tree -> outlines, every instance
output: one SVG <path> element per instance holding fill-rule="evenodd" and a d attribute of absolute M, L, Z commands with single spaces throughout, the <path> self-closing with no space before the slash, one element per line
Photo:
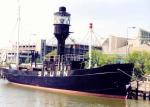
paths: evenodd
<path fill-rule="evenodd" d="M 40 58 L 37 58 L 36 61 L 37 63 L 41 63 L 41 62 Z"/>
<path fill-rule="evenodd" d="M 150 74 L 150 60 L 149 60 L 145 62 L 144 67 L 145 65 L 144 69 L 145 73 L 146 73 Z"/>
<path fill-rule="evenodd" d="M 30 63 L 30 58 L 28 56 L 25 60 L 25 63 Z"/>
<path fill-rule="evenodd" d="M 101 66 L 108 64 L 112 64 L 117 62 L 117 56 L 116 55 L 112 55 L 104 54 L 100 51 L 98 50 L 92 50 L 91 54 L 92 52 L 92 57 L 91 61 L 92 59 L 91 63 L 91 67 L 92 67 L 96 66 L 94 65 Z M 88 53 L 86 53 L 86 57 L 88 58 Z M 87 62 L 86 65 L 88 64 Z"/>
<path fill-rule="evenodd" d="M 127 56 L 126 61 L 130 63 L 134 63 L 135 69 L 135 73 L 137 76 L 141 76 L 145 74 L 146 73 L 150 73 L 150 53 L 146 51 L 135 51 L 131 53 Z"/>
<path fill-rule="evenodd" d="M 53 56 L 57 55 L 57 50 L 56 49 L 52 51 L 47 54 L 46 53 L 46 57 Z"/>

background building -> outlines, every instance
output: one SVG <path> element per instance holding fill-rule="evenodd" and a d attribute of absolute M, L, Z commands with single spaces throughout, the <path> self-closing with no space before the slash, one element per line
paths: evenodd
<path fill-rule="evenodd" d="M 41 42 L 40 43 L 35 45 L 36 44 L 24 45 L 26 44 L 22 45 L 19 45 L 19 62 L 21 63 L 25 63 L 28 59 L 28 62 L 34 62 L 35 58 L 35 56 L 40 59 L 40 63 L 41 62 L 44 60 L 44 56 L 53 51 L 54 50 L 56 50 L 57 46 L 55 45 L 48 45 L 46 44 L 46 40 L 41 40 Z M 66 44 L 65 47 L 65 54 L 72 54 L 83 55 L 87 53 L 89 49 L 88 45 L 78 44 L 72 43 L 74 44 Z M 11 50 L 6 50 L 0 51 L 0 58 L 2 63 L 2 61 L 4 62 L 6 61 L 8 63 L 14 63 L 16 62 L 16 58 L 17 52 L 16 54 L 17 47 L 14 45 L 13 45 Z M 98 46 L 94 46 L 91 48 L 95 49 L 102 50 L 102 48 Z M 5 55 L 5 60 L 4 58 Z"/>
<path fill-rule="evenodd" d="M 128 37 L 127 36 L 125 37 L 120 37 L 112 35 L 105 39 L 105 40 L 102 44 L 102 48 L 104 53 L 109 54 L 116 54 L 125 55 L 134 51 L 149 51 L 150 53 L 150 31 L 142 30 L 144 29 L 139 29 L 137 28 L 133 33 L 132 31 L 129 35 L 128 33 Z M 129 36 L 131 38 L 128 38 Z"/>
<path fill-rule="evenodd" d="M 19 45 L 19 62 L 22 63 L 23 63 L 28 60 L 30 63 L 33 53 L 36 52 L 36 45 Z M 2 60 L 0 61 L 4 61 L 4 58 L 2 58 L 5 54 L 6 58 L 5 61 L 8 63 L 15 63 L 16 62 L 17 50 L 16 45 L 15 47 L 13 44 L 12 49 L 8 50 L 6 49 L 2 51 L 0 51 L 1 57 Z"/>
<path fill-rule="evenodd" d="M 128 51 L 129 53 L 135 51 L 149 51 L 150 53 L 150 31 L 142 30 L 144 29 L 139 29 L 137 37 L 133 39 L 128 40 Z"/>
<path fill-rule="evenodd" d="M 100 50 L 104 53 L 107 54 L 111 54 L 126 55 L 129 53 L 137 50 L 138 51 L 149 51 L 150 53 L 150 32 L 142 29 L 136 29 L 135 33 L 128 35 L 128 37 L 133 37 L 131 38 L 130 38 L 112 35 L 107 38 L 105 38 L 101 44 L 101 46 L 94 46 L 91 48 Z M 19 55 L 20 63 L 24 63 L 27 59 L 30 61 L 34 61 L 35 57 L 39 58 L 42 63 L 44 56 L 50 52 L 51 52 L 57 48 L 57 45 L 47 45 L 46 40 L 40 40 L 40 42 L 36 44 L 32 44 L 28 45 L 25 44 L 19 45 Z M 74 54 L 83 55 L 87 53 L 89 49 L 88 45 L 75 43 L 65 44 L 65 53 L 68 54 Z M 17 49 L 16 45 L 13 45 L 11 50 L 4 49 L 6 50 L 0 50 L 0 62 L 15 63 L 16 61 Z"/>
<path fill-rule="evenodd" d="M 126 54 L 127 39 L 128 38 L 120 37 L 119 37 L 111 35 L 112 36 L 110 36 L 107 38 L 106 39 L 102 44 L 102 48 L 104 53 L 109 54 Z"/>

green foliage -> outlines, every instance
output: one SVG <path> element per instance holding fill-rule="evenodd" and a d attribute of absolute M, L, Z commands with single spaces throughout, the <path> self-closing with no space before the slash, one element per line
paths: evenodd
<path fill-rule="evenodd" d="M 40 58 L 37 58 L 36 61 L 37 63 L 41 63 L 41 62 Z"/>
<path fill-rule="evenodd" d="M 135 67 L 135 71 L 136 75 L 144 75 L 146 73 L 150 73 L 150 53 L 149 53 L 145 51 L 135 51 L 131 53 L 127 56 L 126 61 L 130 63 L 134 63 Z"/>
<path fill-rule="evenodd" d="M 112 64 L 117 62 L 117 56 L 116 55 L 112 55 L 104 54 L 100 51 L 98 50 L 92 50 L 92 60 L 91 58 L 92 62 L 91 60 L 91 66 L 94 67 L 95 65 L 100 66 L 102 66 L 108 64 Z M 88 58 L 88 53 L 86 53 L 86 57 Z M 86 66 L 88 63 L 87 61 Z"/>
<path fill-rule="evenodd" d="M 46 55 L 46 57 L 53 56 L 57 55 L 57 50 L 54 50 L 50 52 Z"/>
<path fill-rule="evenodd" d="M 28 57 L 25 59 L 25 63 L 30 63 L 30 59 Z"/>
<path fill-rule="evenodd" d="M 150 74 L 150 60 L 147 60 L 144 64 L 145 67 L 144 68 L 145 73 Z"/>

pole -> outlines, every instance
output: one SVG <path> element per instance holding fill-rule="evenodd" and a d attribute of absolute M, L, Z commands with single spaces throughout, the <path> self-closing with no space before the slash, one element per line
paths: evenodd
<path fill-rule="evenodd" d="M 20 19 L 21 21 L 20 14 L 20 10 L 21 6 L 20 5 L 19 0 L 18 1 L 18 19 L 17 17 L 18 24 L 18 28 L 17 41 L 17 49 L 16 60 L 16 64 L 17 68 L 19 64 L 19 43 L 20 29 Z"/>
<path fill-rule="evenodd" d="M 140 81 L 136 80 L 137 84 L 136 92 L 136 96 L 135 99 L 138 100 L 138 92 L 139 86 L 139 82 Z"/>
<path fill-rule="evenodd" d="M 129 46 L 128 41 L 128 30 L 129 26 L 127 29 L 127 41 L 126 52 L 126 57 L 128 54 L 128 44 Z"/>
<path fill-rule="evenodd" d="M 127 38 L 127 42 L 126 51 L 126 57 L 129 53 L 129 48 L 128 39 L 129 33 L 129 29 L 135 29 L 137 27 L 127 27 L 127 32 L 126 30 L 127 36 L 126 34 Z"/>
<path fill-rule="evenodd" d="M 93 24 L 91 22 L 89 27 L 90 29 L 90 34 L 89 47 L 89 68 L 91 68 L 91 65 L 92 55 L 91 56 L 92 52 L 91 54 L 92 48 L 92 42 L 91 44 L 92 36 L 92 32 Z"/>

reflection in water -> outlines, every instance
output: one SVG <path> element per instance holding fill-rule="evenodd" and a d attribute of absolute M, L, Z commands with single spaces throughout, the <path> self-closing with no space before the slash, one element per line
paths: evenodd
<path fill-rule="evenodd" d="M 150 107 L 150 101 L 146 100 L 148 101 L 140 100 L 127 100 L 126 102 L 126 106 L 124 107 Z"/>
<path fill-rule="evenodd" d="M 33 89 L 29 88 L 20 87 L 15 85 L 11 84 L 5 80 L 0 80 L 0 107 L 150 107 L 147 105 L 150 105 L 150 102 L 146 101 L 125 100 L 119 99 L 113 99 L 97 97 L 87 97 L 76 96 L 57 93 L 51 93 L 46 91 Z"/>

